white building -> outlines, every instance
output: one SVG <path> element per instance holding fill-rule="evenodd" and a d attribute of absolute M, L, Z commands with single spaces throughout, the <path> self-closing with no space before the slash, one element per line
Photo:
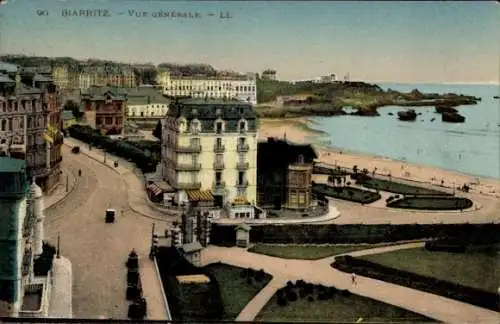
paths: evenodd
<path fill-rule="evenodd" d="M 224 98 L 231 99 L 235 99 L 256 104 L 257 100 L 256 80 L 255 75 L 247 74 L 249 75 L 238 77 L 217 77 L 195 76 L 191 77 L 183 76 L 173 76 L 168 72 L 164 71 L 158 73 L 157 79 L 157 83 L 162 86 L 164 95 L 175 97 L 184 97 L 188 96 L 197 98 L 198 97 L 204 98 L 205 97 L 220 99 Z"/>
<path fill-rule="evenodd" d="M 137 88 L 128 92 L 127 93 L 127 118 L 132 119 L 159 119 L 164 117 L 167 113 L 170 100 L 164 97 L 161 92 L 153 88 Z"/>
<path fill-rule="evenodd" d="M 238 101 L 219 101 L 203 99 L 186 99 L 170 103 L 166 118 L 162 120 L 163 129 L 162 134 L 162 176 L 171 186 L 177 190 L 176 201 L 180 203 L 188 203 L 187 191 L 205 191 L 210 190 L 213 194 L 215 206 L 223 207 L 231 218 L 254 218 L 254 206 L 256 202 L 256 190 L 257 137 L 258 121 L 254 110 L 251 104 Z"/>

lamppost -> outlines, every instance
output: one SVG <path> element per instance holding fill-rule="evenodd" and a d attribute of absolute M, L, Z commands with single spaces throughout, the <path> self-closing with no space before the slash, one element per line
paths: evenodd
<path fill-rule="evenodd" d="M 106 151 L 102 151 L 104 152 L 104 164 L 106 164 Z"/>
<path fill-rule="evenodd" d="M 70 192 L 69 191 L 69 176 L 70 175 L 66 174 L 66 193 Z"/>

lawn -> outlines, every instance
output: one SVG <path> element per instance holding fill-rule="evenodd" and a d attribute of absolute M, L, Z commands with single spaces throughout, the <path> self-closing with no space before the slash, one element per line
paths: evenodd
<path fill-rule="evenodd" d="M 356 202 L 361 203 L 368 204 L 378 200 L 381 198 L 380 194 L 374 192 L 352 187 L 334 187 L 324 184 L 313 184 L 312 191 L 314 194 L 328 196 L 334 198 Z"/>
<path fill-rule="evenodd" d="M 358 181 L 357 183 L 367 188 L 376 189 L 393 193 L 407 195 L 442 195 L 449 196 L 453 194 L 442 191 L 425 188 L 392 181 L 385 180 L 372 178 L 366 180 Z"/>
<path fill-rule="evenodd" d="M 276 293 L 256 317 L 254 321 L 287 322 L 307 322 L 311 323 L 316 321 L 329 322 L 338 322 L 353 323 L 362 318 L 364 322 L 377 322 L 381 323 L 394 322 L 420 323 L 423 322 L 436 322 L 426 317 L 398 307 L 387 304 L 368 298 L 352 294 L 349 296 L 345 296 L 341 293 L 337 292 L 334 297 L 326 300 L 318 300 L 317 290 L 310 295 L 314 296 L 314 301 L 309 301 L 307 297 L 299 298 L 295 301 L 290 302 L 285 306 L 281 306 L 277 304 L 278 298 Z"/>
<path fill-rule="evenodd" d="M 239 314 L 253 297 L 258 294 L 263 287 L 271 280 L 272 276 L 265 274 L 262 280 L 258 282 L 253 278 L 251 285 L 247 283 L 247 279 L 240 276 L 243 268 L 222 264 L 212 264 L 204 267 L 215 276 L 219 284 L 220 291 L 224 308 L 224 316 L 220 320 L 235 320 Z"/>
<path fill-rule="evenodd" d="M 473 206 L 473 202 L 469 199 L 462 197 L 407 197 L 401 199 L 392 201 L 387 204 L 388 207 L 397 208 L 411 209 L 424 210 L 460 210 L 467 209 Z"/>
<path fill-rule="evenodd" d="M 427 251 L 423 248 L 402 250 L 373 255 L 367 255 L 358 258 L 378 263 L 390 267 L 411 272 L 417 274 L 431 277 L 458 284 L 491 292 L 496 292 L 500 281 L 500 273 L 498 265 L 499 252 L 486 252 L 476 251 L 464 253 L 434 252 Z"/>
<path fill-rule="evenodd" d="M 389 245 L 389 244 L 358 245 L 320 245 L 316 246 L 312 245 L 283 245 L 261 244 L 256 244 L 247 251 L 286 259 L 293 259 L 316 260 L 339 254 Z"/>

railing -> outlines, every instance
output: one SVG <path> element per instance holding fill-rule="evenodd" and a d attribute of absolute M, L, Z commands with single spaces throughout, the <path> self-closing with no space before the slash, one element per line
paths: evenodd
<path fill-rule="evenodd" d="M 248 182 L 249 181 L 245 180 L 241 182 L 237 182 L 235 186 L 238 188 L 244 188 L 248 187 Z"/>
<path fill-rule="evenodd" d="M 217 153 L 221 153 L 225 152 L 225 146 L 221 144 L 215 144 L 214 147 L 214 152 Z"/>
<path fill-rule="evenodd" d="M 222 181 L 218 182 L 214 181 L 212 187 L 213 190 L 221 190 L 225 188 L 226 184 L 224 181 Z"/>
<path fill-rule="evenodd" d="M 224 162 L 220 161 L 217 161 L 213 163 L 213 168 L 216 170 L 220 170 L 224 169 Z"/>
<path fill-rule="evenodd" d="M 201 170 L 201 164 L 199 163 L 193 163 L 191 164 L 177 164 L 175 168 L 176 170 L 181 171 L 197 171 Z"/>
<path fill-rule="evenodd" d="M 247 144 L 238 144 L 237 147 L 237 152 L 248 152 L 249 150 L 249 145 Z"/>
<path fill-rule="evenodd" d="M 39 308 L 35 310 L 31 310 L 21 309 L 19 313 L 20 317 L 25 317 L 36 318 L 45 317 L 48 315 L 48 311 L 51 289 L 51 285 L 52 273 L 53 272 L 49 271 L 46 277 L 35 277 L 32 282 L 28 283 L 25 287 L 25 293 L 39 292 L 41 296 Z"/>
<path fill-rule="evenodd" d="M 176 152 L 181 153 L 200 153 L 202 149 L 201 146 L 202 145 L 190 145 L 188 146 L 177 146 L 176 148 Z"/>
<path fill-rule="evenodd" d="M 239 162 L 236 164 L 236 168 L 239 170 L 245 170 L 249 168 L 249 163 L 247 162 Z"/>
<path fill-rule="evenodd" d="M 201 182 L 184 183 L 180 182 L 181 183 L 177 183 L 173 184 L 173 187 L 178 189 L 191 190 L 197 190 L 201 188 Z"/>

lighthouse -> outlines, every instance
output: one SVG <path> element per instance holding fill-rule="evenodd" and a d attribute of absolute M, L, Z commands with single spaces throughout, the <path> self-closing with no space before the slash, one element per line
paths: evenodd
<path fill-rule="evenodd" d="M 31 194 L 33 201 L 33 208 L 34 216 L 36 220 L 35 231 L 33 239 L 34 255 L 36 257 L 42 254 L 43 250 L 44 228 L 44 204 L 42 191 L 40 187 L 33 181 L 31 188 Z"/>

